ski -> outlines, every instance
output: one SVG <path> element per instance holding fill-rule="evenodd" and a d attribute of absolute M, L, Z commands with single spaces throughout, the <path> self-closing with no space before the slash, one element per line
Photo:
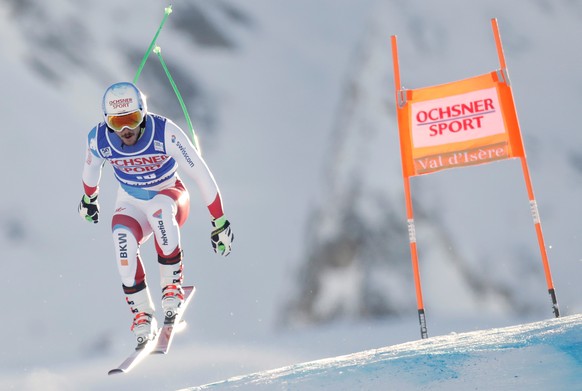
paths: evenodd
<path fill-rule="evenodd" d="M 158 331 L 155 338 L 141 346 L 136 347 L 134 351 L 116 368 L 112 369 L 108 372 L 109 375 L 126 373 L 130 371 L 152 353 L 163 354 L 167 354 L 171 345 L 175 333 L 183 329 L 186 323 L 182 318 L 187 306 L 191 300 L 196 287 L 190 286 L 183 287 L 184 293 L 184 300 L 181 311 L 172 319 L 165 319 L 162 327 Z"/>
<path fill-rule="evenodd" d="M 183 286 L 184 294 L 184 301 L 181 306 L 181 310 L 173 319 L 165 319 L 163 327 L 161 329 L 160 335 L 156 346 L 152 353 L 157 354 L 167 354 L 169 350 L 176 333 L 180 331 L 185 327 L 186 323 L 182 318 L 188 305 L 192 298 L 195 291 L 195 286 Z"/>
<path fill-rule="evenodd" d="M 126 358 L 117 368 L 111 369 L 108 373 L 108 375 L 123 373 L 127 373 L 136 366 L 142 361 L 153 351 L 157 344 L 160 335 L 161 329 L 159 329 L 155 338 L 147 342 L 143 346 L 138 345 L 129 357 Z"/>

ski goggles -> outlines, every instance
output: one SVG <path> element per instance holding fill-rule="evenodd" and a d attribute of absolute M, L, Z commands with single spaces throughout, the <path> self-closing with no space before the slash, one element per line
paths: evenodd
<path fill-rule="evenodd" d="M 140 125 L 143 120 L 143 116 L 142 111 L 138 110 L 127 114 L 117 115 L 108 115 L 106 120 L 108 126 L 116 132 L 122 132 L 125 128 L 134 129 Z"/>

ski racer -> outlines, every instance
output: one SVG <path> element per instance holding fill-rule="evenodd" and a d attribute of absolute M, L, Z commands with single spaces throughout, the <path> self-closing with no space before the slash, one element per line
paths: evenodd
<path fill-rule="evenodd" d="M 220 191 L 210 170 L 186 134 L 172 120 L 147 111 L 146 97 L 132 82 L 118 82 L 107 88 L 102 99 L 103 121 L 91 129 L 88 135 L 86 156 L 82 176 L 84 191 L 78 210 L 81 216 L 89 222 L 99 223 L 99 209 L 98 198 L 102 167 L 106 161 L 110 163 L 119 185 L 111 225 L 117 265 L 121 278 L 124 295 L 134 317 L 131 328 L 140 346 L 155 338 L 158 329 L 155 314 L 155 308 L 146 280 L 146 274 L 140 254 L 140 247 L 153 233 L 160 272 L 161 296 L 161 307 L 166 318 L 171 320 L 179 311 L 184 299 L 184 293 L 181 286 L 183 279 L 183 253 L 180 238 L 180 228 L 187 219 L 189 212 L 189 194 L 177 172 L 178 168 L 195 181 L 211 217 L 212 228 L 211 243 L 215 252 L 225 256 L 229 255 L 234 237 L 229 223 L 224 214 Z"/>

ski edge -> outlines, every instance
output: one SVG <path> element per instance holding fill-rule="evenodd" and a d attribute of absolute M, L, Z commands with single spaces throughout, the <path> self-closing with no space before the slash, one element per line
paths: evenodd
<path fill-rule="evenodd" d="M 148 342 L 144 347 L 139 349 L 137 348 L 117 367 L 112 369 L 108 371 L 108 375 L 111 375 L 127 373 L 135 367 L 148 356 L 149 356 L 156 347 L 161 334 L 162 328 L 159 328 L 157 333 L 156 338 Z"/>

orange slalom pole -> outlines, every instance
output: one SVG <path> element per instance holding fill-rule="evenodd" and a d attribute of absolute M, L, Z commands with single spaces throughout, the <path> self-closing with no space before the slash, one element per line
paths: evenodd
<path fill-rule="evenodd" d="M 418 315 L 419 319 L 421 338 L 424 339 L 428 337 L 425 312 L 424 307 L 420 275 L 416 242 L 416 236 L 410 188 L 410 181 L 409 177 L 404 177 L 404 186 L 406 202 L 407 220 L 412 265 L 416 291 Z"/>
<path fill-rule="evenodd" d="M 522 169 L 525 181 L 532 215 L 540 251 L 548 289 L 552 302 L 552 306 L 553 312 L 556 318 L 560 316 L 558 304 L 554 287 L 548 258 L 540 220 L 539 213 L 529 172 L 528 166 L 524 152 L 520 158 L 522 165 Z M 491 21 L 501 70 L 505 71 L 507 76 L 507 68 L 497 21 L 494 17 Z"/>
<path fill-rule="evenodd" d="M 407 220 L 412 265 L 416 291 L 417 305 L 419 319 L 421 338 L 424 339 L 428 337 L 421 284 L 416 243 L 416 234 L 415 230 L 413 208 L 410 187 L 410 180 L 404 169 L 405 165 L 404 160 L 402 163 L 403 173 L 404 191 L 405 195 Z M 397 45 L 397 40 L 395 34 L 391 38 L 395 88 L 396 106 L 397 112 L 399 109 L 399 95 L 401 90 L 401 86 Z"/>
<path fill-rule="evenodd" d="M 556 318 L 560 316 L 558 304 L 555 291 L 553 284 L 549 262 L 545 245 L 537 203 L 534 196 L 533 189 L 526 160 L 524 156 L 521 159 L 523 171 L 530 203 L 530 208 L 532 215 L 541 255 L 548 289 L 552 302 L 552 308 Z"/>
<path fill-rule="evenodd" d="M 501 69 L 505 69 L 507 68 L 505 58 L 501 41 L 501 39 L 498 26 L 497 19 L 493 18 L 491 20 L 493 32 L 499 60 Z"/>

